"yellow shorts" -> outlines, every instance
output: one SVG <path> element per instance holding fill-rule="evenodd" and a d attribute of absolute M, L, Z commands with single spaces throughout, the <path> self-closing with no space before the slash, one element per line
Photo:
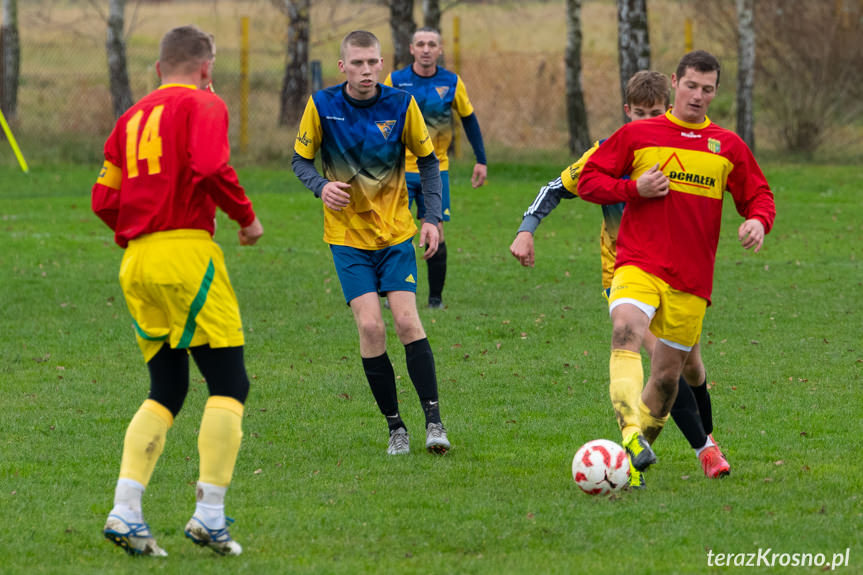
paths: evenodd
<path fill-rule="evenodd" d="M 651 318 L 650 330 L 663 343 L 677 349 L 689 351 L 699 340 L 707 304 L 707 300 L 698 296 L 672 288 L 665 281 L 634 266 L 622 266 L 615 271 L 609 297 L 609 310 L 623 303 L 635 305 Z"/>
<path fill-rule="evenodd" d="M 130 241 L 122 261 L 119 279 L 129 310 L 133 318 L 138 343 L 146 361 L 150 360 L 167 341 L 172 348 L 183 349 L 209 344 L 212 348 L 243 346 L 244 339 L 238 303 L 227 273 L 222 250 L 205 230 L 174 230 L 150 234 Z"/>

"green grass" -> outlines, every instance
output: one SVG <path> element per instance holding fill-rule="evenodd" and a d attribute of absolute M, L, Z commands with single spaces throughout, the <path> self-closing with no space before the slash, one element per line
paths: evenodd
<path fill-rule="evenodd" d="M 861 262 L 863 258 L 863 178 L 858 167 L 767 165 L 765 170 L 776 194 L 778 218 L 761 254 L 744 253 L 735 240 L 740 218 L 729 201 L 718 257 L 713 306 L 706 313 L 703 352 L 712 388 L 717 437 L 734 469 L 727 481 L 708 481 L 679 431 L 670 424 L 655 446 L 661 462 L 647 473 L 648 490 L 608 499 L 587 497 L 570 480 L 570 458 L 586 439 L 619 438 L 606 391 L 610 325 L 599 291 L 599 208 L 576 200 L 564 203 L 537 231 L 537 268 L 522 269 L 507 251 L 524 208 L 563 165 L 493 165 L 487 188 L 469 189 L 466 165 L 454 167 L 454 220 L 446 226 L 450 260 L 444 311 L 420 310 L 436 356 L 444 419 L 455 449 L 442 459 L 421 452 L 422 417 L 391 325 L 389 341 L 405 420 L 413 433 L 414 454 L 396 459 L 384 456 L 386 430 L 362 375 L 354 324 L 343 299 L 322 234 L 320 204 L 286 171 L 242 170 L 240 174 L 267 230 L 256 248 L 237 247 L 234 224 L 220 217 L 218 234 L 244 315 L 252 390 L 247 406 L 244 441 L 228 500 L 228 513 L 238 520 L 231 531 L 247 550 L 240 558 L 222 559 L 185 541 L 181 530 L 192 510 L 197 466 L 196 431 L 207 390 L 198 373 L 144 499 L 146 515 L 169 558 L 131 560 L 102 539 L 100 529 L 110 508 L 125 426 L 147 393 L 147 374 L 136 345 L 116 276 L 122 252 L 89 208 L 89 191 L 99 166 L 44 168 L 26 177 L 9 168 L 0 173 L 0 292 L 3 301 L 0 329 L 0 510 L 0 570 L 4 573 L 600 573 L 708 573 L 707 553 L 751 553 L 768 547 L 779 553 L 851 553 L 846 573 L 863 573 L 861 478 Z"/>

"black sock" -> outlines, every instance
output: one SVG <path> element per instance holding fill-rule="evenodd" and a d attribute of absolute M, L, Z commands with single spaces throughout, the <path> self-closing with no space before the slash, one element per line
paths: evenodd
<path fill-rule="evenodd" d="M 699 411 L 695 396 L 682 376 L 679 379 L 678 391 L 677 396 L 671 410 L 671 415 L 675 423 L 680 429 L 693 449 L 698 449 L 704 446 L 707 440 L 707 434 L 702 425 L 702 419 L 699 414 Z"/>
<path fill-rule="evenodd" d="M 440 423 L 437 383 L 433 353 L 427 338 L 424 338 L 405 345 L 406 361 L 408 372 L 418 395 L 426 417 L 426 426 L 430 423 Z"/>
<path fill-rule="evenodd" d="M 697 387 L 691 388 L 697 404 L 703 427 L 707 435 L 711 434 L 713 430 L 712 411 L 710 396 L 706 383 L 707 383 L 706 377 L 704 382 Z"/>
<path fill-rule="evenodd" d="M 447 252 L 445 242 L 441 242 L 438 246 L 437 252 L 427 261 L 429 289 L 429 298 L 441 299 L 445 281 L 447 264 Z"/>
<path fill-rule="evenodd" d="M 380 356 L 371 358 L 362 358 L 363 368 L 374 397 L 381 412 L 387 419 L 388 426 L 391 431 L 404 426 L 398 412 L 398 401 L 393 368 L 386 352 Z"/>

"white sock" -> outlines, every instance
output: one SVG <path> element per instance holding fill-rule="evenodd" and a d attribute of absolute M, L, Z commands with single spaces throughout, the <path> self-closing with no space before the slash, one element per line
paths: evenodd
<path fill-rule="evenodd" d="M 110 514 L 118 515 L 126 521 L 138 523 L 143 522 L 142 509 L 142 498 L 145 488 L 141 483 L 130 479 L 120 478 L 117 482 L 114 499 L 114 506 Z"/>
<path fill-rule="evenodd" d="M 700 457 L 701 453 L 706 449 L 715 445 L 715 444 L 710 437 L 709 435 L 706 440 L 706 443 L 700 448 L 695 450 L 696 456 Z"/>
<path fill-rule="evenodd" d="M 228 487 L 218 486 L 198 481 L 197 485 L 196 494 L 197 501 L 194 516 L 201 520 L 209 529 L 220 529 L 225 527 L 224 498 Z"/>

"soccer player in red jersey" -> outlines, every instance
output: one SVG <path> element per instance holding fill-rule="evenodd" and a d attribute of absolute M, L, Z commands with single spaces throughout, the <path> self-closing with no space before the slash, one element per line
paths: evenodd
<path fill-rule="evenodd" d="M 651 373 L 637 406 L 624 414 L 623 440 L 635 468 L 642 471 L 657 460 L 650 446 L 664 426 L 678 389 L 678 382 L 686 358 L 699 341 L 704 313 L 710 302 L 724 191 L 728 191 L 744 220 L 737 232 L 743 248 L 759 251 L 776 215 L 773 195 L 751 151 L 737 135 L 712 123 L 706 113 L 719 85 L 720 65 L 715 56 L 701 50 L 685 54 L 672 77 L 676 105 L 663 116 L 626 124 L 601 145 L 582 169 L 577 188 L 579 198 L 602 204 L 626 202 L 617 241 L 617 255 L 609 300 L 613 328 L 610 373 L 611 386 L 641 390 L 644 379 L 639 352 L 647 326 L 658 339 L 651 360 Z"/>
<path fill-rule="evenodd" d="M 167 432 L 181 408 L 188 390 L 190 353 L 205 379 L 210 393 L 199 428 L 200 473 L 196 488 L 196 508 L 184 531 L 196 544 L 209 547 L 220 554 L 239 555 L 243 548 L 230 537 L 223 499 L 231 479 L 242 437 L 242 415 L 249 387 L 243 356 L 244 338 L 237 300 L 229 280 L 222 251 L 213 239 L 217 206 L 239 224 L 239 244 L 254 245 L 264 231 L 229 161 L 228 112 L 225 103 L 209 89 L 215 56 L 214 37 L 191 25 L 172 29 L 163 37 L 156 67 L 162 85 L 122 114 L 105 144 L 105 163 L 92 192 L 92 210 L 114 231 L 117 244 L 125 249 L 119 278 L 151 380 L 150 393 L 128 425 L 113 506 L 104 528 L 104 536 L 132 555 L 167 555 L 157 544 L 142 514 L 141 499 L 165 443 Z"/>

